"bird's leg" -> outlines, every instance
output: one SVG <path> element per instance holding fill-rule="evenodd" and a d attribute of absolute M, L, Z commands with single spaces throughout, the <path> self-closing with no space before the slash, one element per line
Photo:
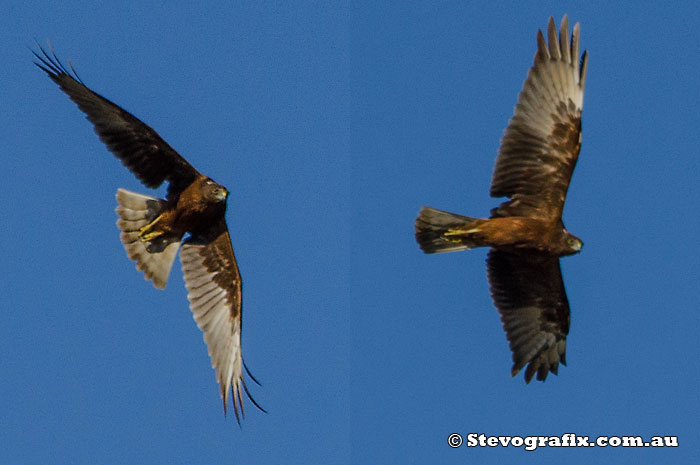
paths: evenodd
<path fill-rule="evenodd" d="M 139 236 L 142 242 L 150 242 L 159 237 L 167 233 L 167 228 L 158 228 L 160 223 L 163 219 L 164 215 L 160 215 L 150 223 L 140 228 L 139 232 Z"/>
<path fill-rule="evenodd" d="M 474 227 L 467 229 L 448 229 L 443 235 L 443 240 L 452 243 L 461 243 L 470 240 L 470 236 L 472 236 L 477 233 L 481 231 L 478 227 Z"/>

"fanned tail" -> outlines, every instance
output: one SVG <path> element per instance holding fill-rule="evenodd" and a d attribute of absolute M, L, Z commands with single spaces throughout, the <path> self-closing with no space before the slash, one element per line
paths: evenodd
<path fill-rule="evenodd" d="M 181 237 L 162 236 L 151 242 L 144 242 L 139 235 L 141 229 L 156 219 L 163 209 L 164 201 L 159 199 L 125 190 L 120 188 L 117 192 L 116 197 L 119 205 L 116 209 L 119 218 L 116 225 L 122 230 L 120 237 L 129 258 L 136 261 L 138 270 L 143 271 L 147 280 L 151 280 L 156 288 L 165 289 L 172 266 L 180 244 Z"/>
<path fill-rule="evenodd" d="M 426 253 L 440 253 L 465 250 L 486 245 L 480 235 L 478 227 L 487 220 L 459 215 L 423 206 L 415 223 L 415 237 L 421 249 Z"/>

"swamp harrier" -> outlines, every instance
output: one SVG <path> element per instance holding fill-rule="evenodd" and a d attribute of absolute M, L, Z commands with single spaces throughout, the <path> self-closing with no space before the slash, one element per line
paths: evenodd
<path fill-rule="evenodd" d="M 264 411 L 250 395 L 243 377 L 243 369 L 257 383 L 245 366 L 241 352 L 241 314 L 242 308 L 241 279 L 225 220 L 228 190 L 200 173 L 162 139 L 153 129 L 115 104 L 94 92 L 84 85 L 71 66 L 70 72 L 53 53 L 49 54 L 40 46 L 40 53 L 34 52 L 39 67 L 74 101 L 92 123 L 100 139 L 145 186 L 156 189 L 166 180 L 169 184 L 165 200 L 120 189 L 116 191 L 118 223 L 120 237 L 128 256 L 153 284 L 157 289 L 165 289 L 178 248 L 193 316 L 204 337 L 216 373 L 225 412 L 231 390 L 236 418 L 240 421 L 238 408 L 244 416 L 242 396 L 244 390 L 255 406 Z"/>
<path fill-rule="evenodd" d="M 490 190 L 491 197 L 509 197 L 507 201 L 492 210 L 490 218 L 474 218 L 423 207 L 415 223 L 416 239 L 424 253 L 436 253 L 465 250 L 484 246 L 491 247 L 486 262 L 492 297 L 499 312 L 513 355 L 512 377 L 527 365 L 525 380 L 528 384 L 536 373 L 538 380 L 544 381 L 550 371 L 557 375 L 559 362 L 565 365 L 566 337 L 569 331 L 570 314 L 558 258 L 581 251 L 582 242 L 566 230 L 562 221 L 562 213 L 569 184 L 580 151 L 581 133 L 581 116 L 587 65 L 586 51 L 578 61 L 580 29 L 577 23 L 569 42 L 568 19 L 563 17 L 558 36 L 553 18 L 548 19 L 548 46 L 541 31 L 537 35 L 537 53 L 500 146 Z"/>

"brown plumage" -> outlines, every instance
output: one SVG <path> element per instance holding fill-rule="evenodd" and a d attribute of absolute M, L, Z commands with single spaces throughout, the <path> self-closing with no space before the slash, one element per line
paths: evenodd
<path fill-rule="evenodd" d="M 549 372 L 557 374 L 559 363 L 565 364 L 566 339 L 569 329 L 569 307 L 559 265 L 559 257 L 579 252 L 583 243 L 566 230 L 561 219 L 569 183 L 579 155 L 581 138 L 581 116 L 587 65 L 586 51 L 578 62 L 580 29 L 577 23 L 569 42 L 568 19 L 564 15 L 558 36 L 553 19 L 549 17 L 548 44 L 540 30 L 537 36 L 537 53 L 500 146 L 490 190 L 491 197 L 509 197 L 507 201 L 492 210 L 490 218 L 473 218 L 425 207 L 420 212 L 415 225 L 416 238 L 422 250 L 427 253 L 451 252 L 485 246 L 491 248 L 487 259 L 488 277 L 494 302 L 499 311 L 513 355 L 512 376 L 526 366 L 525 379 L 528 383 L 536 375 L 538 380 L 544 380 Z"/>
<path fill-rule="evenodd" d="M 202 330 L 219 384 L 225 413 L 230 392 L 233 391 L 233 407 L 238 421 L 240 411 L 244 416 L 242 396 L 244 390 L 256 407 L 261 408 L 250 396 L 243 377 L 244 364 L 241 353 L 241 279 L 225 220 L 228 190 L 200 173 L 172 148 L 151 128 L 123 109 L 86 87 L 71 68 L 72 73 L 62 65 L 54 53 L 49 54 L 40 46 L 40 53 L 34 52 L 36 63 L 78 106 L 92 123 L 98 136 L 132 173 L 147 187 L 158 188 L 164 181 L 169 183 L 166 199 L 160 199 L 121 189 L 117 190 L 117 224 L 121 231 L 120 237 L 128 255 L 156 288 L 165 289 L 175 256 L 179 248 L 191 311 L 198 327 Z"/>

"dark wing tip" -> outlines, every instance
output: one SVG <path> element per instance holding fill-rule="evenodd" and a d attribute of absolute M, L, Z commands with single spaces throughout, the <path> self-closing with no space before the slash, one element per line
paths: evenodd
<path fill-rule="evenodd" d="M 245 412 L 243 402 L 243 397 L 241 392 L 240 385 L 243 385 L 243 390 L 250 401 L 257 409 L 266 414 L 269 412 L 261 406 L 254 398 L 250 392 L 245 381 L 242 377 L 240 380 L 240 384 L 235 384 L 232 386 L 233 394 L 232 404 L 234 409 L 234 414 L 239 427 L 242 427 L 241 423 L 241 419 L 245 419 Z M 226 397 L 222 394 L 224 414 L 227 417 L 227 404 Z M 244 362 L 244 368 L 253 381 L 260 386 L 262 385 L 253 377 Z"/>
<path fill-rule="evenodd" d="M 40 53 L 39 54 L 36 50 L 30 49 L 32 53 L 38 61 L 33 62 L 35 65 L 47 73 L 52 80 L 56 81 L 65 76 L 69 77 L 83 84 L 83 83 L 69 59 L 67 67 L 64 65 L 55 53 L 51 44 L 47 41 L 48 51 L 42 47 L 38 41 L 35 41 Z"/>
<path fill-rule="evenodd" d="M 241 415 L 244 419 L 245 418 L 245 414 L 243 408 L 242 399 L 240 399 L 240 396 L 234 396 L 233 403 L 233 404 L 236 420 L 239 426 L 239 428 L 242 428 L 241 421 Z M 239 415 L 238 406 L 240 405 L 241 413 L 239 417 Z"/>
<path fill-rule="evenodd" d="M 519 373 L 523 367 L 527 364 L 527 367 L 525 371 L 524 378 L 526 385 L 529 385 L 533 378 L 536 373 L 538 373 L 538 366 L 535 362 L 535 360 L 528 361 L 524 360 L 524 361 L 515 362 L 511 370 L 511 377 L 515 377 Z"/>
<path fill-rule="evenodd" d="M 540 370 L 537 364 L 533 363 L 535 361 L 534 360 L 529 363 L 525 372 L 525 378 L 526 384 L 529 384 L 530 382 L 533 378 L 536 373 L 538 374 L 537 379 L 540 380 L 544 380 L 540 378 Z"/>
<path fill-rule="evenodd" d="M 555 60 L 561 60 L 561 52 L 560 47 L 559 40 L 555 23 L 552 17 L 550 15 L 548 25 L 548 40 L 549 44 L 550 54 Z"/>
<path fill-rule="evenodd" d="M 262 385 L 253 375 L 247 366 L 247 365 L 245 362 L 245 360 L 243 360 L 243 365 L 245 370 L 248 375 L 257 385 L 262 387 Z"/>
<path fill-rule="evenodd" d="M 247 387 L 247 386 L 244 379 L 242 382 L 244 390 L 249 399 L 256 407 L 257 408 L 264 413 L 269 413 L 265 409 L 261 407 L 253 397 Z"/>
<path fill-rule="evenodd" d="M 247 396 L 250 400 L 258 409 L 264 413 L 269 413 L 265 409 L 261 407 L 253 397 L 246 385 L 245 379 L 241 379 L 242 384 L 245 392 Z M 262 387 L 262 385 L 254 376 L 251 372 L 244 360 L 243 361 L 243 366 L 247 374 L 255 384 Z"/>
<path fill-rule="evenodd" d="M 547 44 L 543 34 L 541 30 L 538 30 L 537 37 L 537 47 L 536 60 L 549 60 L 550 56 Z"/>
<path fill-rule="evenodd" d="M 588 59 L 588 54 L 587 50 L 584 50 L 580 62 L 580 84 L 579 84 L 581 88 L 585 88 L 585 84 L 587 71 Z"/>
<path fill-rule="evenodd" d="M 562 354 L 559 361 L 554 363 L 545 363 L 537 357 L 529 361 L 522 361 L 514 364 L 511 371 L 511 377 L 515 377 L 521 370 L 526 363 L 527 365 L 524 376 L 525 383 L 528 384 L 535 378 L 539 381 L 544 382 L 550 372 L 556 376 L 558 376 L 559 363 L 565 366 L 565 355 Z"/>

